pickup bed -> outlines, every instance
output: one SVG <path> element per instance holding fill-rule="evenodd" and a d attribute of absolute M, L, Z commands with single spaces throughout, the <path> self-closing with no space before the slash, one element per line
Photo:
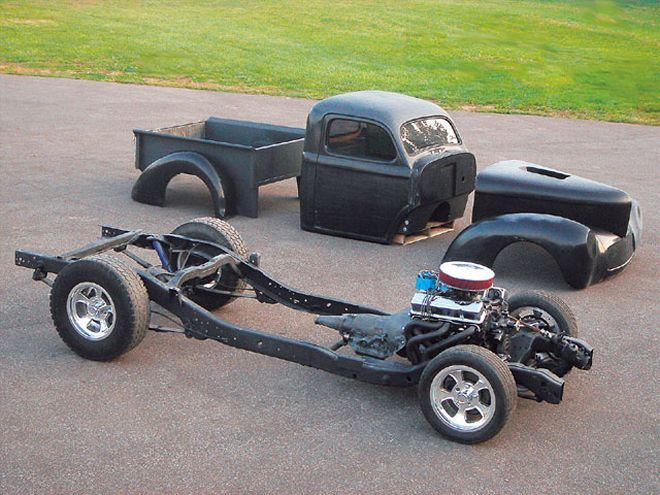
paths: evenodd
<path fill-rule="evenodd" d="M 204 121 L 151 130 L 134 129 L 136 141 L 136 167 L 143 172 L 133 188 L 132 197 L 137 201 L 149 204 L 164 205 L 167 185 L 174 175 L 185 173 L 199 176 L 211 190 L 217 217 L 223 217 L 235 214 L 251 217 L 258 217 L 258 188 L 263 185 L 300 176 L 305 129 L 211 117 Z"/>

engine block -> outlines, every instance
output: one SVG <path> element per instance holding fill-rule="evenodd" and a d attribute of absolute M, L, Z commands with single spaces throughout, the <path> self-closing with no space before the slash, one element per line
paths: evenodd
<path fill-rule="evenodd" d="M 487 312 L 484 304 L 481 300 L 467 301 L 459 301 L 446 297 L 441 294 L 434 294 L 430 292 L 424 292 L 420 291 L 415 293 L 411 301 L 411 308 L 410 315 L 425 319 L 440 319 L 452 321 L 459 323 L 480 324 L 485 320 Z"/>

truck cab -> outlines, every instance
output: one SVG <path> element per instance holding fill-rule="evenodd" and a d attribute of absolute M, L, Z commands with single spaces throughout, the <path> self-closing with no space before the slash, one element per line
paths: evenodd
<path fill-rule="evenodd" d="M 379 91 L 359 91 L 335 96 L 318 102 L 309 113 L 306 127 L 300 186 L 301 208 L 301 227 L 305 230 L 390 244 L 396 234 L 408 235 L 423 230 L 431 223 L 448 222 L 463 215 L 468 196 L 474 189 L 476 166 L 475 157 L 467 151 L 451 118 L 441 107 L 427 101 L 399 94 Z"/>

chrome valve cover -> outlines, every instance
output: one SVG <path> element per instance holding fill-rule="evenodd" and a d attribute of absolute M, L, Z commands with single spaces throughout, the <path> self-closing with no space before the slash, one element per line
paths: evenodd
<path fill-rule="evenodd" d="M 454 321 L 460 323 L 481 324 L 485 320 L 487 312 L 481 300 L 465 301 L 456 301 L 440 295 L 420 291 L 415 293 L 411 301 L 411 315 L 426 319 L 440 319 Z"/>

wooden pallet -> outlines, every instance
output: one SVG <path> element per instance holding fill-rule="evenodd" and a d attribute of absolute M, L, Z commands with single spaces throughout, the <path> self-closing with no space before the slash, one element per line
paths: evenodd
<path fill-rule="evenodd" d="M 428 222 L 424 230 L 409 235 L 401 234 L 396 234 L 393 238 L 392 243 L 400 245 L 408 245 L 422 240 L 431 238 L 454 230 L 454 221 L 447 222 Z"/>

